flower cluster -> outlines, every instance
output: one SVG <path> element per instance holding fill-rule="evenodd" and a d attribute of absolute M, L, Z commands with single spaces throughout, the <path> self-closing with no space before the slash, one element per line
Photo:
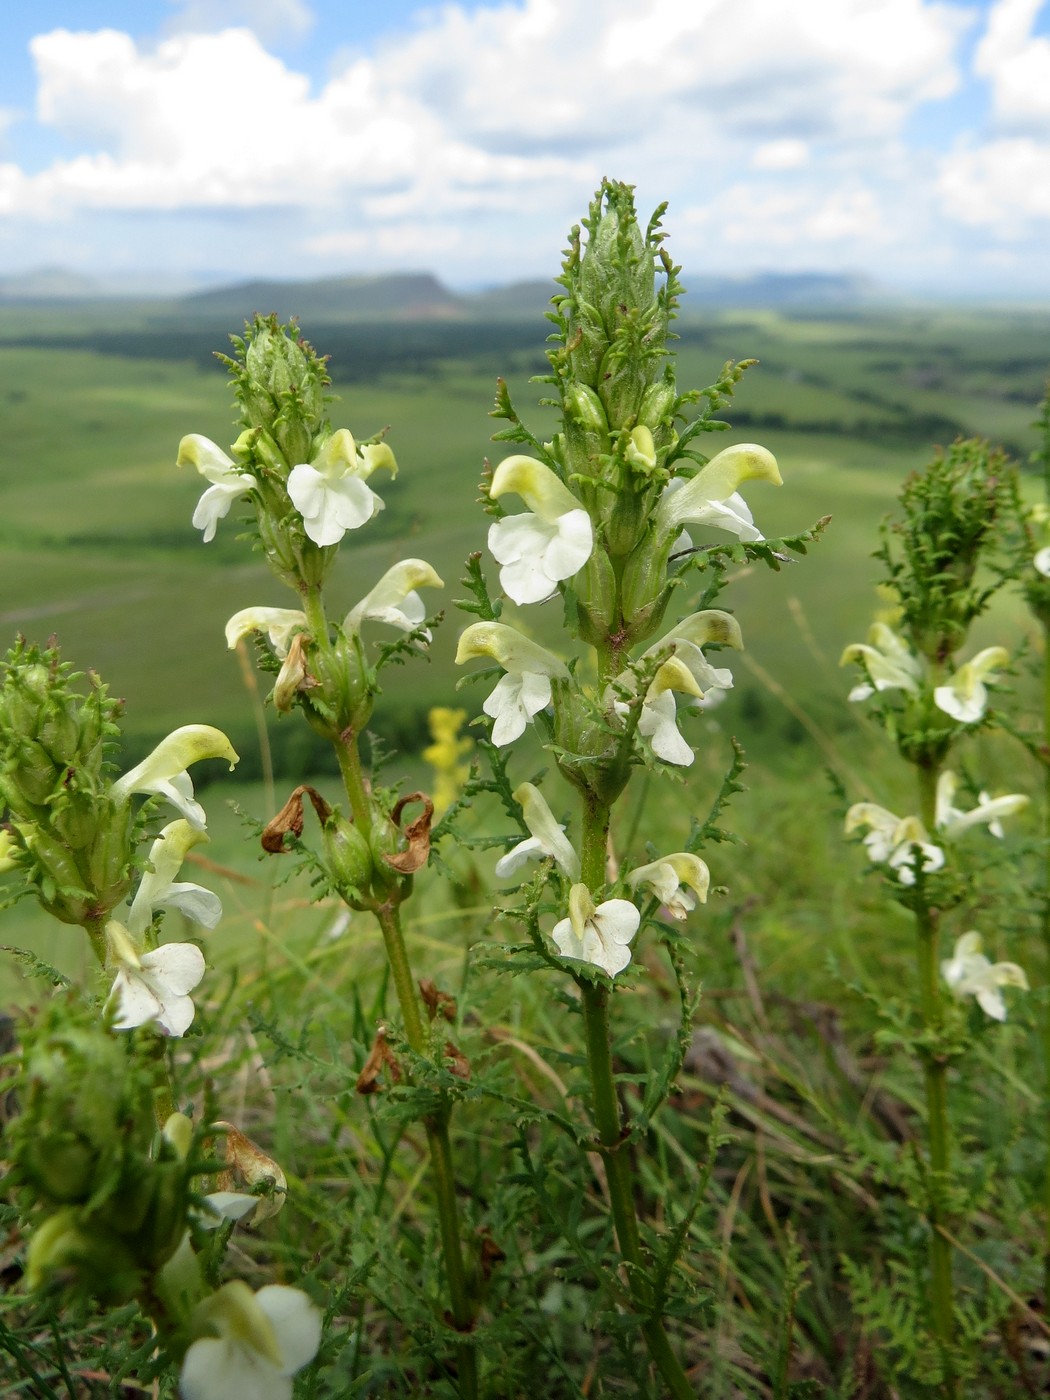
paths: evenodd
<path fill-rule="evenodd" d="M 931 669 L 925 659 L 911 651 L 905 641 L 884 622 L 875 622 L 870 629 L 867 643 L 855 643 L 845 647 L 840 660 L 841 665 L 853 663 L 861 665 L 866 678 L 849 692 L 848 699 L 852 702 L 863 701 L 875 693 L 897 689 L 919 698 L 930 685 Z M 993 646 L 978 651 L 969 661 L 960 664 L 942 683 L 932 685 L 932 700 L 937 709 L 962 726 L 977 724 L 984 716 L 989 701 L 988 686 L 995 684 L 1002 668 L 1008 664 L 1009 656 L 1003 647 Z"/>
<path fill-rule="evenodd" d="M 115 1029 L 125 1030 L 148 1024 L 165 1036 L 182 1036 L 194 1017 L 190 993 L 204 975 L 204 957 L 195 943 L 158 943 L 157 915 L 173 907 L 205 929 L 215 927 L 222 913 L 218 897 L 199 886 L 175 879 L 189 850 L 205 838 L 205 812 L 195 797 L 188 767 L 203 759 L 225 759 L 232 767 L 238 758 L 224 733 L 208 725 L 188 725 L 171 732 L 146 758 L 123 774 L 114 774 L 107 753 L 119 737 L 118 708 L 93 676 L 86 696 L 54 647 L 42 650 L 20 641 L 8 656 L 0 690 L 0 761 L 4 773 L 2 795 L 10 815 L 10 830 L 5 833 L 5 864 L 22 872 L 46 909 L 61 920 L 84 927 L 102 964 L 115 975 L 108 1000 Z M 120 907 L 133 888 L 137 848 L 151 806 L 164 800 L 181 814 L 153 840 L 138 886 L 126 910 Z M 136 809 L 132 800 L 141 794 L 154 801 Z"/>
<path fill-rule="evenodd" d="M 918 816 L 900 817 L 873 802 L 852 804 L 846 815 L 845 828 L 847 835 L 866 827 L 863 844 L 873 864 L 886 864 L 903 884 L 914 885 L 916 868 L 929 875 L 945 865 L 944 845 L 935 844 L 934 837 L 942 843 L 952 843 L 970 828 L 984 824 L 995 837 L 1003 837 L 1002 818 L 1022 811 L 1030 801 L 1024 794 L 1009 794 L 994 798 L 982 790 L 975 808 L 965 812 L 954 805 L 959 781 L 954 773 L 945 769 L 937 780 L 934 831 L 931 837 Z"/>
<path fill-rule="evenodd" d="M 176 463 L 193 468 L 209 483 L 194 510 L 193 523 L 207 542 L 214 538 L 218 524 L 240 500 L 247 506 L 274 573 L 294 589 L 303 581 L 322 582 L 343 536 L 369 522 L 385 504 L 368 483 L 378 470 L 397 476 L 397 462 L 381 434 L 359 443 L 347 428 L 333 429 L 325 413 L 327 377 L 324 364 L 301 335 L 280 325 L 275 317 L 256 317 L 245 338 L 233 337 L 235 356 L 226 358 L 242 410 L 242 431 L 228 453 L 200 433 L 183 436 Z"/>

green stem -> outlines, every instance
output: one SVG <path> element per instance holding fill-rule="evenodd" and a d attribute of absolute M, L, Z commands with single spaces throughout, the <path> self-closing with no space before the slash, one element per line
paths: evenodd
<path fill-rule="evenodd" d="M 449 1129 L 450 1105 L 444 1100 L 439 1112 L 427 1119 L 425 1125 L 436 1198 L 452 1321 L 457 1331 L 467 1333 L 473 1328 L 475 1313 L 470 1296 L 463 1256 L 458 1205 L 455 1192 L 455 1175 Z M 409 1045 L 420 1057 L 427 1053 L 427 1038 L 419 1002 L 396 907 L 386 903 L 374 911 L 381 930 Z M 459 1388 L 462 1400 L 475 1400 L 478 1390 L 476 1350 L 473 1345 L 464 1342 L 456 1348 Z"/>
<path fill-rule="evenodd" d="M 459 1214 L 455 1191 L 455 1177 L 449 1129 L 450 1107 L 445 1103 L 440 1116 L 427 1122 L 427 1135 L 431 1166 L 435 1186 L 445 1267 L 453 1324 L 458 1332 L 467 1333 L 473 1329 L 475 1312 L 469 1292 L 462 1250 Z M 459 1389 L 462 1400 L 473 1400 L 478 1394 L 477 1360 L 475 1346 L 463 1341 L 456 1349 Z"/>
<path fill-rule="evenodd" d="M 398 909 L 390 904 L 384 904 L 374 911 L 381 930 L 409 1045 L 416 1054 L 425 1056 L 427 1049 L 427 1040 L 417 993 L 400 924 Z"/>
<path fill-rule="evenodd" d="M 625 1264 L 631 1297 L 642 1318 L 641 1326 L 644 1340 L 670 1394 L 680 1400 L 695 1400 L 695 1391 L 671 1345 L 661 1319 L 656 1313 L 656 1303 L 646 1270 L 635 1203 L 634 1176 L 629 1154 L 623 1150 L 623 1129 L 612 1061 L 608 987 L 581 981 L 582 1003 L 594 1118 L 598 1132 L 599 1150 L 605 1165 L 611 1209 L 619 1250 Z M 581 857 L 582 879 L 594 895 L 605 885 L 606 856 L 611 813 L 609 807 L 592 800 L 585 806 Z"/>
<path fill-rule="evenodd" d="M 328 623 L 320 587 L 305 586 L 300 590 L 309 631 L 316 645 L 328 647 L 329 643 Z"/>
<path fill-rule="evenodd" d="M 341 774 L 355 824 L 366 837 L 371 832 L 372 814 L 368 791 L 361 765 L 356 736 L 347 734 L 343 741 L 334 744 Z"/>
<path fill-rule="evenodd" d="M 438 1111 L 425 1121 L 432 1176 L 434 1182 L 452 1323 L 458 1332 L 471 1332 L 475 1319 L 464 1263 L 449 1126 L 451 1104 L 444 1098 Z M 415 1054 L 425 1057 L 429 1048 L 421 1005 L 402 931 L 398 906 L 388 901 L 373 908 L 381 931 L 408 1043 Z M 358 829 L 367 836 L 373 825 L 372 807 L 354 732 L 348 731 L 334 744 L 347 797 Z M 474 1345 L 463 1342 L 456 1347 L 458 1384 L 461 1400 L 475 1400 L 478 1395 L 477 1357 Z M 307 620 L 316 645 L 330 650 L 328 627 L 319 588 L 304 588 L 302 594 Z"/>
<path fill-rule="evenodd" d="M 956 1397 L 957 1389 L 952 1352 L 955 1336 L 954 1294 L 952 1272 L 952 1246 L 943 1232 L 948 1217 L 947 1198 L 951 1170 L 947 1090 L 947 1064 L 933 1047 L 923 1051 L 929 1162 L 927 1207 L 930 1230 L 931 1296 L 934 1333 L 940 1348 L 944 1370 L 943 1391 L 946 1397 Z M 926 1035 L 933 1041 L 940 1035 L 943 1023 L 939 963 L 939 930 L 937 913 L 923 901 L 916 911 L 917 953 L 921 1011 Z M 940 764 L 918 767 L 920 818 L 929 833 L 935 832 L 936 794 Z"/>

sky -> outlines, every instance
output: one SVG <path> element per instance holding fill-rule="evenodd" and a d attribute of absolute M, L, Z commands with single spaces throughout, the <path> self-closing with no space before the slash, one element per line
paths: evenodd
<path fill-rule="evenodd" d="M 668 247 L 686 276 L 811 271 L 859 273 L 906 294 L 1050 302 L 1050 0 L 470 0 L 428 6 L 405 0 L 7 0 L 0 13 L 0 276 L 52 265 L 111 280 L 147 276 L 210 282 L 428 270 L 458 290 L 555 275 L 567 236 L 603 176 L 634 183 L 644 215 L 666 199 Z"/>

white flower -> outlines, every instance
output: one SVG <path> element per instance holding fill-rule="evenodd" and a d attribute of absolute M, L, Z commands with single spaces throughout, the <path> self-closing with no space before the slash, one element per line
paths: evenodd
<path fill-rule="evenodd" d="M 852 805 L 846 814 L 845 831 L 850 834 L 863 825 L 870 829 L 862 841 L 873 864 L 884 863 L 896 871 L 901 883 L 909 886 L 915 884 L 915 869 L 917 864 L 923 873 L 932 873 L 944 866 L 944 850 L 931 842 L 928 834 L 917 817 L 911 816 L 900 818 L 877 804 L 864 802 Z"/>
<path fill-rule="evenodd" d="M 976 931 L 968 931 L 955 942 L 952 959 L 941 961 L 941 971 L 945 981 L 957 998 L 973 995 L 987 1015 L 999 1021 L 1006 1020 L 1006 1007 L 1000 988 L 1010 986 L 1028 990 L 1028 982 L 1023 969 L 1015 963 L 1005 962 L 992 964 L 982 951 L 982 939 Z"/>
<path fill-rule="evenodd" d="M 519 605 L 542 601 L 555 593 L 558 582 L 573 577 L 587 561 L 593 549 L 593 528 L 587 511 L 550 469 L 533 458 L 517 456 L 506 459 L 495 471 L 488 494 L 494 499 L 510 491 L 520 495 L 531 512 L 493 522 L 488 534 L 488 548 L 501 567 L 500 582 L 508 596 Z"/>
<path fill-rule="evenodd" d="M 562 956 L 596 966 L 612 977 L 627 967 L 631 958 L 629 946 L 640 925 L 640 913 L 634 904 L 624 899 L 611 899 L 596 907 L 586 885 L 574 884 L 569 894 L 569 917 L 558 922 L 552 931 L 552 938 Z"/>
<path fill-rule="evenodd" d="M 743 644 L 739 626 L 733 616 L 719 610 L 705 610 L 688 616 L 646 650 L 641 660 L 657 657 L 671 649 L 673 654 L 659 667 L 646 692 L 638 722 L 639 735 L 648 740 L 653 754 L 660 760 L 679 766 L 690 766 L 694 760 L 694 752 L 678 730 L 676 701 L 673 692 L 683 693 L 702 703 L 705 699 L 717 697 L 733 685 L 733 676 L 727 668 L 714 668 L 700 650 L 702 644 L 715 642 L 741 649 Z M 623 718 L 631 707 L 624 699 L 613 700 L 613 710 Z M 633 681 L 626 675 L 623 683 L 629 688 Z"/>
<path fill-rule="evenodd" d="M 551 678 L 568 679 L 568 670 L 558 658 L 511 627 L 495 622 L 480 622 L 468 627 L 460 637 L 456 658 L 457 665 L 472 657 L 489 656 L 507 672 L 484 703 L 483 709 L 494 721 L 492 740 L 498 748 L 521 736 L 533 716 L 549 704 L 552 697 Z"/>
<path fill-rule="evenodd" d="M 134 936 L 141 935 L 150 927 L 156 908 L 174 908 L 205 928 L 214 928 L 221 917 L 222 907 L 218 896 L 198 885 L 186 882 L 174 882 L 189 849 L 208 837 L 184 819 L 178 819 L 164 827 L 152 845 L 149 856 L 149 867 L 143 875 L 128 913 L 127 929 Z"/>
<path fill-rule="evenodd" d="M 694 751 L 678 730 L 676 703 L 672 691 L 668 689 L 646 699 L 643 705 L 637 730 L 643 738 L 648 739 L 653 753 L 660 760 L 678 766 L 690 766 L 695 758 Z"/>
<path fill-rule="evenodd" d="M 852 644 L 846 647 L 840 659 L 840 665 L 856 662 L 863 664 L 870 681 L 858 684 L 850 692 L 848 698 L 851 702 L 864 700 L 875 692 L 890 689 L 902 689 L 911 693 L 919 693 L 924 674 L 921 659 L 911 652 L 904 641 L 883 622 L 875 622 L 869 630 L 868 644 Z"/>
<path fill-rule="evenodd" d="M 710 609 L 691 614 L 677 624 L 658 641 L 646 650 L 644 657 L 656 656 L 668 648 L 673 648 L 674 655 L 691 674 L 698 687 L 697 700 L 704 700 L 710 691 L 724 691 L 733 687 L 732 673 L 726 668 L 714 668 L 703 654 L 701 647 L 711 643 L 729 646 L 739 650 L 743 648 L 742 635 L 738 623 L 732 615 L 717 609 Z"/>
<path fill-rule="evenodd" d="M 635 869 L 627 876 L 627 883 L 634 892 L 644 884 L 673 918 L 683 921 L 699 902 L 706 902 L 710 884 L 710 872 L 705 862 L 690 852 L 677 852 Z"/>
<path fill-rule="evenodd" d="M 1001 838 L 1004 833 L 999 818 L 1012 815 L 1024 809 L 1029 803 L 1029 797 L 1019 794 L 1006 795 L 993 799 L 985 791 L 979 793 L 977 806 L 966 813 L 954 806 L 954 797 L 958 787 L 958 780 L 951 771 L 943 771 L 938 780 L 936 798 L 936 827 L 946 840 L 954 840 L 967 829 L 978 824 L 986 824 L 992 835 Z"/>
<path fill-rule="evenodd" d="M 192 434 L 183 437 L 180 443 L 177 460 L 177 466 L 191 465 L 212 484 L 202 495 L 192 517 L 193 527 L 203 530 L 203 542 L 209 542 L 214 538 L 218 521 L 227 515 L 234 501 L 254 488 L 255 480 L 251 475 L 237 471 L 235 462 L 212 441 L 202 435 Z"/>
<path fill-rule="evenodd" d="M 426 615 L 425 605 L 416 590 L 423 586 L 442 588 L 443 582 L 432 567 L 423 560 L 409 559 L 400 562 L 389 569 L 370 592 L 348 613 L 343 624 L 344 633 L 359 632 L 364 620 L 381 621 L 408 633 L 421 627 Z M 424 629 L 423 641 L 428 643 L 432 638 L 429 630 Z"/>
<path fill-rule="evenodd" d="M 205 969 L 204 956 L 195 944 L 169 942 L 150 952 L 139 953 L 128 931 L 114 919 L 105 926 L 109 959 L 119 967 L 108 999 L 115 1004 L 116 1018 L 113 1023 L 115 1029 L 124 1031 L 153 1022 L 164 1035 L 180 1037 L 193 1021 L 194 1005 L 188 994 L 202 979 Z"/>
<path fill-rule="evenodd" d="M 972 724 L 980 720 L 987 706 L 988 694 L 985 683 L 994 684 L 997 670 L 1008 663 L 1009 655 L 1003 647 L 989 647 L 978 652 L 971 660 L 960 667 L 946 685 L 937 687 L 934 692 L 934 701 L 939 708 L 959 723 Z"/>
<path fill-rule="evenodd" d="M 522 783 L 512 794 L 522 809 L 524 821 L 531 834 L 512 848 L 497 862 L 494 874 L 501 880 L 510 878 L 529 860 L 553 859 L 571 881 L 578 881 L 580 876 L 580 860 L 564 833 L 564 827 L 557 823 L 545 800 L 533 783 Z"/>
<path fill-rule="evenodd" d="M 265 631 L 277 656 L 283 658 L 287 656 L 292 639 L 297 632 L 308 630 L 306 614 L 300 610 L 270 607 L 243 608 L 228 620 L 225 629 L 225 636 L 228 648 L 232 650 L 243 637 L 254 631 Z"/>
<path fill-rule="evenodd" d="M 267 1285 L 254 1294 L 244 1281 L 229 1282 L 198 1306 L 194 1322 L 217 1335 L 199 1337 L 186 1351 L 180 1379 L 182 1400 L 291 1400 L 293 1389 L 291 1377 L 317 1355 L 321 1334 L 321 1312 L 302 1291 L 282 1285 Z"/>
<path fill-rule="evenodd" d="M 292 609 L 260 607 L 244 609 L 233 615 L 226 624 L 225 632 L 228 648 L 233 649 L 243 637 L 252 631 L 265 631 L 276 656 L 283 661 L 270 696 L 276 709 L 282 713 L 290 713 L 297 693 L 315 683 L 307 671 L 304 648 L 307 637 L 308 622 L 304 612 Z"/>
<path fill-rule="evenodd" d="M 676 654 L 659 668 L 645 695 L 638 720 L 638 734 L 648 740 L 654 756 L 662 761 L 679 766 L 690 766 L 694 760 L 694 752 L 678 730 L 676 706 L 673 692 L 677 691 L 699 699 L 703 693 L 688 666 Z M 616 699 L 613 703 L 614 711 L 623 718 L 630 710 L 629 703 Z"/>
<path fill-rule="evenodd" d="M 1039 574 L 1045 577 L 1050 577 L 1050 544 L 1037 551 L 1033 558 L 1032 562 L 1034 567 Z"/>
<path fill-rule="evenodd" d="M 782 478 L 775 459 L 767 449 L 753 444 L 742 444 L 725 449 L 714 457 L 690 479 L 683 481 L 679 478 L 668 484 L 656 508 L 655 519 L 657 533 L 661 536 L 677 536 L 684 524 L 701 524 L 727 531 L 746 541 L 762 540 L 763 536 L 755 526 L 749 508 L 736 489 L 745 481 L 754 479 L 782 485 Z"/>
<path fill-rule="evenodd" d="M 303 519 L 306 534 L 316 545 L 325 546 L 337 544 L 346 532 L 366 524 L 383 506 L 383 502 L 365 483 L 375 470 L 383 467 L 396 476 L 396 462 L 390 448 L 383 442 L 358 449 L 348 429 L 338 429 L 328 440 L 312 463 L 294 465 L 287 480 L 287 494 Z"/>
<path fill-rule="evenodd" d="M 190 764 L 208 758 L 225 758 L 232 769 L 239 759 L 226 735 L 215 728 L 204 725 L 188 725 L 173 731 L 139 764 L 116 780 L 111 787 L 111 794 L 116 802 L 126 801 L 134 792 L 163 795 L 195 828 L 202 829 L 206 823 L 204 809 L 193 799 L 193 787 L 187 769 Z"/>

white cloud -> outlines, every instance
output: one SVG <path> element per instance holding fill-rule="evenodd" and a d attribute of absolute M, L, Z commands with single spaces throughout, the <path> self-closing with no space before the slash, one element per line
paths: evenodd
<path fill-rule="evenodd" d="M 782 138 L 761 144 L 753 153 L 750 162 L 753 169 L 760 170 L 781 171 L 801 168 L 808 164 L 810 159 L 810 148 L 807 142 L 792 138 Z"/>
<path fill-rule="evenodd" d="M 451 126 L 494 150 L 534 149 L 547 143 L 610 146 L 631 139 L 642 122 L 654 122 L 670 134 L 676 108 L 703 112 L 718 130 L 773 139 L 786 135 L 805 139 L 820 134 L 868 138 L 895 132 L 918 103 L 949 95 L 959 83 L 954 51 L 973 15 L 955 6 L 912 0 L 813 0 L 789 6 L 781 0 L 651 0 L 642 8 L 633 0 L 606 0 L 600 10 L 587 0 L 525 0 L 525 4 L 466 13 L 452 4 L 433 23 L 396 46 L 399 81 L 429 104 L 441 106 Z"/>
<path fill-rule="evenodd" d="M 974 149 L 956 151 L 942 162 L 937 188 L 947 212 L 967 225 L 991 228 L 1000 237 L 1009 240 L 1027 236 L 1033 221 L 1050 221 L 1050 143 L 1038 141 L 1030 137 L 1015 137 L 993 141 Z"/>
<path fill-rule="evenodd" d="M 1033 35 L 1032 30 L 1038 13 L 1043 7 L 1043 0 L 997 0 L 990 13 L 986 30 L 975 54 L 975 71 L 990 81 L 994 115 L 999 126 L 1014 131 L 1040 131 L 1050 134 L 1050 38 Z"/>
<path fill-rule="evenodd" d="M 907 141 L 915 112 L 958 91 L 961 43 L 978 12 L 934 0 L 656 0 L 508 0 L 467 11 L 455 3 L 416 12 L 411 28 L 343 59 L 317 84 L 272 50 L 279 36 L 301 37 L 314 17 L 305 0 L 171 0 L 172 22 L 154 45 L 115 30 L 39 34 L 31 46 L 38 73 L 37 120 L 59 134 L 73 154 L 29 175 L 14 162 L 0 166 L 0 212 L 43 222 L 178 211 L 199 240 L 208 224 L 250 213 L 260 260 L 265 256 L 263 228 L 288 255 L 393 265 L 396 259 L 490 278 L 497 260 L 516 256 L 531 271 L 557 249 L 603 173 L 638 184 L 640 205 L 671 198 L 671 233 L 684 230 L 707 265 L 748 262 L 873 266 L 889 249 L 934 258 L 939 199 L 942 243 L 951 221 L 1008 235 L 1046 216 L 1047 156 L 1034 131 L 1050 108 L 1050 42 L 1032 35 L 1038 0 L 996 0 L 976 60 L 991 83 L 1003 139 L 982 148 L 973 132 L 939 167 Z M 206 247 L 188 265 L 206 265 Z"/>
<path fill-rule="evenodd" d="M 406 203 L 472 189 L 483 200 L 486 185 L 559 178 L 574 170 L 572 163 L 550 157 L 535 162 L 504 160 L 447 134 L 438 116 L 383 82 L 381 72 L 365 61 L 350 67 L 314 98 L 307 80 L 265 50 L 251 30 L 235 29 L 216 34 L 178 35 L 141 50 L 127 34 L 112 30 L 77 35 L 63 29 L 34 39 L 31 46 L 39 73 L 38 112 L 40 119 L 66 135 L 87 138 L 97 148 L 27 178 L 10 171 L 0 185 L 0 208 L 43 213 L 78 207 L 130 209 L 235 208 L 306 205 L 322 208 L 350 194 L 399 193 Z"/>
<path fill-rule="evenodd" d="M 736 183 L 703 205 L 686 211 L 683 221 L 707 239 L 752 256 L 755 249 L 797 249 L 810 266 L 821 265 L 829 249 L 837 245 L 848 255 L 868 252 L 872 246 L 892 241 L 894 232 L 886 222 L 874 191 L 856 182 L 845 188 L 828 189 L 813 181 L 795 182 L 770 187 Z"/>

